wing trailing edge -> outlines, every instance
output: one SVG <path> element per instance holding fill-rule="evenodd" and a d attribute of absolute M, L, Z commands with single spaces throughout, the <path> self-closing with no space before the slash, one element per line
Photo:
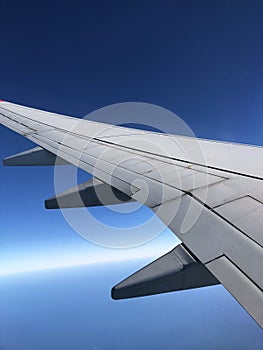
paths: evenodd
<path fill-rule="evenodd" d="M 183 244 L 180 244 L 171 251 L 135 273 L 117 285 L 112 290 L 112 299 L 122 299 L 143 296 L 158 294 L 168 292 L 190 289 L 214 285 L 221 283 L 209 271 L 209 270 L 187 251 Z"/>

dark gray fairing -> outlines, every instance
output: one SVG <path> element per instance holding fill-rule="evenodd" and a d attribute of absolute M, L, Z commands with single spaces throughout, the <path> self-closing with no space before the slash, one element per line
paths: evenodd
<path fill-rule="evenodd" d="M 75 208 L 106 205 L 119 204 L 124 203 L 122 202 L 132 201 L 130 197 L 117 189 L 99 181 L 95 179 L 90 179 L 90 180 L 82 184 L 65 191 L 57 195 L 50 198 L 45 201 L 45 209 L 71 208 Z"/>
<path fill-rule="evenodd" d="M 168 253 L 148 265 L 132 275 L 120 283 L 112 289 L 112 299 L 120 299 L 143 296 L 151 295 L 168 292 L 195 288 L 213 285 L 220 283 L 208 270 L 205 266 L 196 260 L 185 248 L 182 244 L 181 244 Z"/>
<path fill-rule="evenodd" d="M 8 166 L 33 166 L 66 165 L 70 164 L 65 160 L 44 149 L 40 147 L 36 147 L 20 153 L 19 153 L 4 159 L 3 161 L 3 165 Z"/>

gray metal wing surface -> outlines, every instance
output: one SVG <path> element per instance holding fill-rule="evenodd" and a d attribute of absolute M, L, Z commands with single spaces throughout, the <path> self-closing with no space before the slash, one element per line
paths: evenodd
<path fill-rule="evenodd" d="M 183 242 L 171 255 L 119 284 L 113 291 L 113 297 L 118 298 L 145 295 L 220 283 L 228 290 L 256 321 L 263 328 L 263 191 L 263 148 L 252 146 L 219 142 L 131 129 L 107 124 L 89 121 L 42 111 L 6 102 L 0 102 L 0 122 L 7 127 L 24 136 L 41 147 L 36 150 L 42 157 L 37 157 L 34 150 L 28 157 L 28 153 L 7 158 L 6 164 L 30 165 L 30 158 L 33 165 L 50 162 L 54 164 L 51 154 L 58 156 L 58 164 L 71 163 L 93 175 L 96 180 L 113 188 L 128 198 L 141 202 L 153 210 L 156 214 Z M 84 186 L 90 192 L 90 186 Z M 175 263 L 174 268 L 168 268 Z M 200 277 L 200 284 L 196 281 Z"/>

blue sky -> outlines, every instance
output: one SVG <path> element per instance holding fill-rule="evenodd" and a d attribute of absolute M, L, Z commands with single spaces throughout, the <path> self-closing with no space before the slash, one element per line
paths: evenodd
<path fill-rule="evenodd" d="M 177 113 L 199 137 L 262 145 L 263 79 L 263 6 L 262 1 L 204 1 L 119 1 L 35 2 L 2 1 L 0 5 L 1 16 L 0 99 L 70 115 L 81 117 L 99 108 L 115 103 L 135 101 L 156 104 Z M 110 299 L 109 292 L 112 286 L 151 260 L 151 256 L 161 255 L 178 242 L 168 230 L 149 244 L 126 251 L 108 249 L 86 242 L 70 228 L 59 211 L 45 211 L 43 201 L 54 194 L 53 168 L 4 168 L 1 164 L 0 173 L 1 204 L 0 263 L 0 350 L 67 349 L 176 349 L 247 348 L 263 349 L 262 331 L 221 286 L 185 292 L 117 302 Z M 0 131 L 0 158 L 25 150 L 33 145 L 29 141 L 1 126 Z M 97 215 L 105 215 L 115 225 L 117 217 L 99 209 Z M 124 224 L 132 226 L 134 217 L 126 215 Z"/>

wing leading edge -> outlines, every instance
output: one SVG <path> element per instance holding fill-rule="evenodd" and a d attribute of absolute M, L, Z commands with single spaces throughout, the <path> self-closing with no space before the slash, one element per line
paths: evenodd
<path fill-rule="evenodd" d="M 73 164 L 92 174 L 99 181 L 96 186 L 101 187 L 102 193 L 116 193 L 122 202 L 131 199 L 141 202 L 153 210 L 160 218 L 182 240 L 182 245 L 113 288 L 113 298 L 123 298 L 151 294 L 215 284 L 221 282 L 263 329 L 263 237 L 262 233 L 263 201 L 263 169 L 262 165 L 263 149 L 259 147 L 225 143 L 135 130 L 63 116 L 5 102 L 0 102 L 0 123 L 26 137 L 41 147 L 4 160 L 5 165 L 54 165 L 54 155 L 59 158 L 58 164 Z M 58 199 L 66 207 L 88 205 L 99 205 L 105 203 L 94 196 L 94 186 L 88 183 L 82 185 L 46 202 L 50 208 L 58 207 Z M 108 203 L 115 204 L 114 198 L 109 194 Z M 202 152 L 196 152 L 197 146 L 201 148 Z M 238 161 L 241 154 L 243 161 Z"/>

